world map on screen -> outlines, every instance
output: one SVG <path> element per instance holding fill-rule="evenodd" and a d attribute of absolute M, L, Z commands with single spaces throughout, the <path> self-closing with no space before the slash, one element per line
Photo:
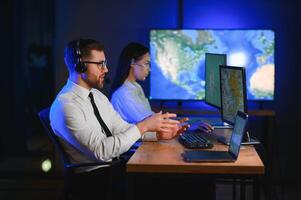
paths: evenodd
<path fill-rule="evenodd" d="M 275 70 L 274 59 L 274 48 L 275 44 L 274 37 L 274 32 L 271 30 L 205 30 L 193 30 L 151 30 L 150 35 L 151 69 L 150 82 L 150 99 L 203 100 L 205 96 L 205 53 L 212 53 L 227 54 L 227 65 L 246 67 L 247 97 L 250 100 L 273 100 L 274 96 L 274 74 Z"/>

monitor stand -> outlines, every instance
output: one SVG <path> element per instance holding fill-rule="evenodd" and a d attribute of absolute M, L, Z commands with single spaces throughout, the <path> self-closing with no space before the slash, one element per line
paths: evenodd
<path fill-rule="evenodd" d="M 260 144 L 260 141 L 259 141 L 255 139 L 250 137 L 249 131 L 247 131 L 245 136 L 242 142 L 240 143 L 243 145 L 251 145 Z M 231 137 L 220 136 L 216 138 L 218 139 L 217 140 L 222 143 L 226 145 L 229 145 L 230 143 L 230 139 Z"/>
<path fill-rule="evenodd" d="M 250 137 L 249 131 L 247 131 L 245 136 L 244 139 L 241 144 L 246 145 L 250 145 L 261 144 L 259 143 L 261 142 L 256 139 Z"/>

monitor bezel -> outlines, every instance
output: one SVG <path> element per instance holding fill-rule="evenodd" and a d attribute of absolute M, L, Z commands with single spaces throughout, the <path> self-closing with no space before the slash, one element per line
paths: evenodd
<path fill-rule="evenodd" d="M 240 145 L 239 143 L 240 147 L 238 148 L 241 148 L 242 142 L 247 129 L 248 119 L 248 114 L 244 112 L 238 111 L 235 118 L 235 123 L 237 119 L 237 117 L 241 117 L 244 121 L 245 119 L 245 124 L 244 129 L 242 134 L 243 134 L 241 138 Z M 234 127 L 233 128 L 229 144 L 229 151 L 228 151 L 231 155 L 233 158 L 237 159 L 238 155 L 239 155 L 240 149 L 239 150 L 237 155 L 236 155 L 232 152 L 230 147 L 233 135 Z"/>
<path fill-rule="evenodd" d="M 235 122 L 235 119 L 234 122 L 228 121 L 230 120 L 225 119 L 224 114 L 223 101 L 222 80 L 221 82 L 222 73 L 222 69 L 226 69 L 237 70 L 241 72 L 242 78 L 243 96 L 244 108 L 243 112 L 246 113 L 247 113 L 247 107 L 248 101 L 246 95 L 246 72 L 245 67 L 237 66 L 221 65 L 219 66 L 220 78 L 220 83 L 221 101 L 221 107 L 220 111 L 221 113 L 221 117 L 222 121 L 227 123 L 233 126 Z"/>
<path fill-rule="evenodd" d="M 220 102 L 220 106 L 215 105 L 207 101 L 206 95 L 207 87 L 208 87 L 206 78 L 207 76 L 207 55 L 216 55 L 221 56 L 225 58 L 225 64 L 223 65 L 227 65 L 227 54 L 211 53 L 205 53 L 205 74 L 204 72 L 205 76 L 205 96 L 204 101 L 205 103 L 218 109 L 221 109 L 221 100 Z M 220 78 L 220 73 L 218 73 L 219 78 L 218 76 L 219 80 Z M 219 89 L 220 94 L 221 96 L 221 92 Z M 218 72 L 219 70 L 219 65 L 218 67 Z M 220 90 L 220 87 L 219 88 Z"/>

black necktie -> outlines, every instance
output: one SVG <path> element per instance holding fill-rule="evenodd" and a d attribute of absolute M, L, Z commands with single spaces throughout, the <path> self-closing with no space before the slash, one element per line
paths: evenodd
<path fill-rule="evenodd" d="M 112 135 L 110 131 L 104 122 L 100 115 L 95 103 L 94 98 L 92 92 L 90 92 L 89 95 L 91 103 L 93 107 L 94 113 L 97 118 L 97 119 L 104 130 L 107 137 L 112 136 Z"/>

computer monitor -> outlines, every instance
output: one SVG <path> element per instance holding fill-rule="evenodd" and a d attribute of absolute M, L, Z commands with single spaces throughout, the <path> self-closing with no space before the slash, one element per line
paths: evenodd
<path fill-rule="evenodd" d="M 206 103 L 217 108 L 221 108 L 221 103 L 220 84 L 220 79 L 219 66 L 222 65 L 227 65 L 227 55 L 225 54 L 220 54 L 206 53 L 205 56 L 205 103 Z"/>
<path fill-rule="evenodd" d="M 150 85 L 150 99 L 165 100 L 204 100 L 206 83 L 205 78 L 205 53 L 227 54 L 227 65 L 242 66 L 246 66 L 247 92 L 247 98 L 250 100 L 274 100 L 274 73 L 275 69 L 274 60 L 275 35 L 273 30 L 253 29 L 152 29 L 150 32 L 150 46 L 151 62 Z"/>
<path fill-rule="evenodd" d="M 239 67 L 223 65 L 220 65 L 219 69 L 220 73 L 220 80 L 221 102 L 221 117 L 223 121 L 233 126 L 235 121 L 235 117 L 238 111 L 242 112 L 247 113 L 247 109 L 246 86 L 246 75 L 244 67 Z"/>

